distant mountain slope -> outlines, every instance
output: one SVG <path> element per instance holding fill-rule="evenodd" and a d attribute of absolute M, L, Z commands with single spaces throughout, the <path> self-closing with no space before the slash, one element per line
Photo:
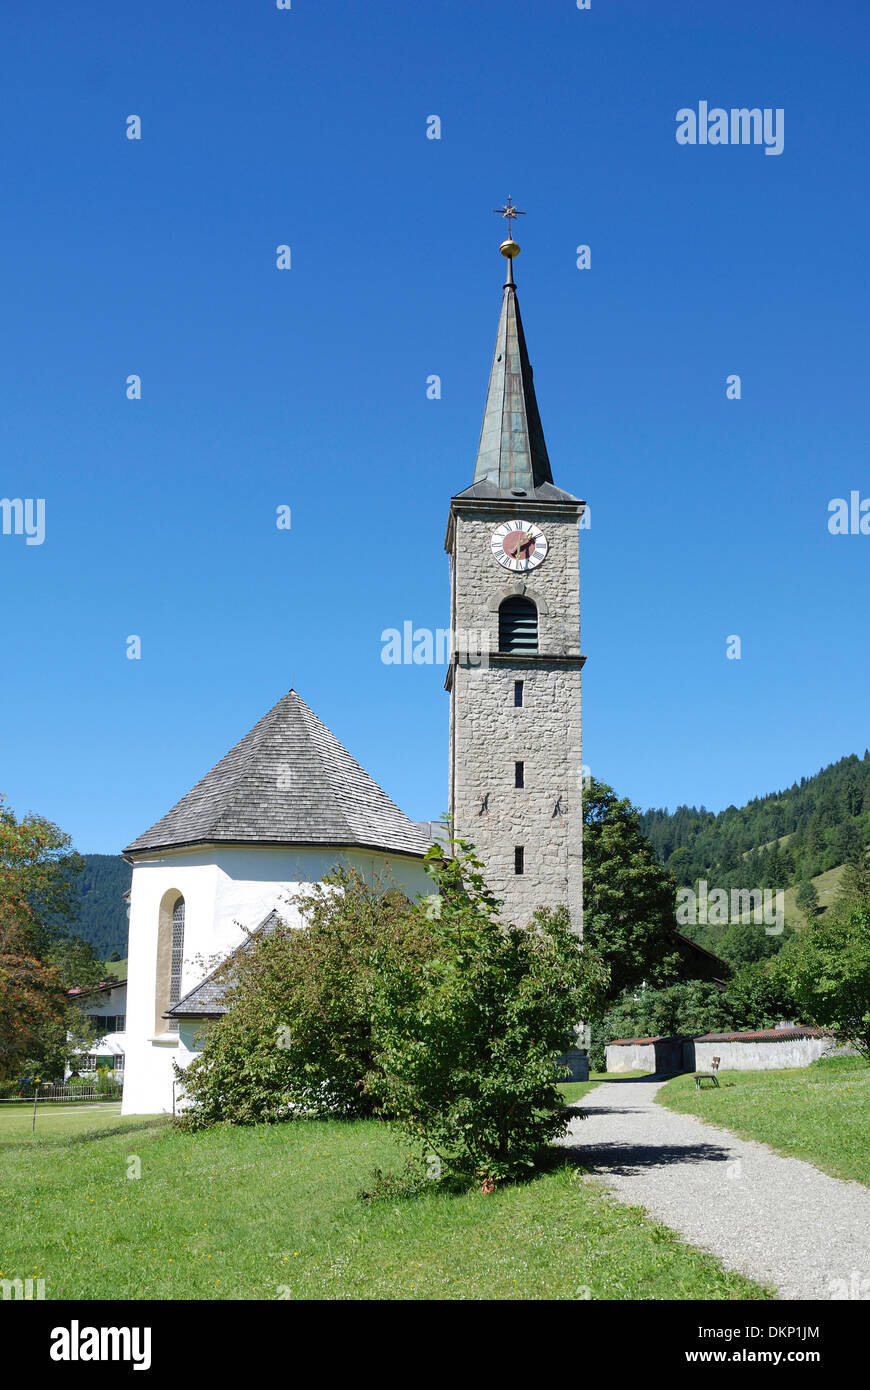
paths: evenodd
<path fill-rule="evenodd" d="M 93 945 L 98 956 L 105 961 L 114 952 L 124 959 L 127 955 L 128 921 L 126 903 L 122 895 L 130 888 L 132 867 L 118 855 L 88 854 L 84 856 L 85 866 L 77 882 L 80 895 L 80 910 L 70 930 Z"/>
<path fill-rule="evenodd" d="M 741 808 L 731 806 L 716 816 L 702 808 L 680 806 L 672 813 L 665 808 L 646 811 L 641 817 L 641 827 L 651 841 L 660 860 L 671 869 L 680 885 L 691 885 L 703 877 L 712 886 L 727 888 L 786 888 L 835 868 L 870 843 L 870 750 L 861 757 L 850 755 L 781 791 L 754 799 Z"/>
<path fill-rule="evenodd" d="M 843 865 L 824 872 L 811 880 L 816 890 L 818 898 L 818 909 L 814 915 L 816 919 L 823 917 L 835 899 L 843 873 Z M 796 903 L 796 887 L 789 887 L 784 894 L 784 909 L 786 922 L 793 926 L 802 926 L 806 920 L 806 912 L 801 912 Z"/>

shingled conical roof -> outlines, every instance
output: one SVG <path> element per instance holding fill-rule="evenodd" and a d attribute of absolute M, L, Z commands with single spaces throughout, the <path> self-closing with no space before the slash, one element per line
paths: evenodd
<path fill-rule="evenodd" d="M 432 841 L 410 821 L 328 730 L 294 690 L 290 691 L 158 822 L 132 842 L 124 852 L 130 854 L 200 844 L 324 845 L 368 848 L 422 857 Z"/>

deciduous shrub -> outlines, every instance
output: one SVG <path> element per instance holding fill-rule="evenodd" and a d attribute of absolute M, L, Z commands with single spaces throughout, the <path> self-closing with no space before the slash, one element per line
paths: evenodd
<path fill-rule="evenodd" d="M 529 927 L 504 929 L 471 846 L 458 840 L 453 858 L 431 850 L 427 862 L 438 896 L 412 904 L 399 890 L 369 885 L 354 871 L 339 870 L 297 901 L 306 924 L 303 930 L 282 925 L 250 942 L 226 968 L 228 1013 L 207 1028 L 202 1052 L 180 1076 L 189 1102 L 180 1124 L 195 1129 L 223 1119 L 242 1124 L 285 1119 L 300 1112 L 360 1116 L 376 1114 L 397 1124 L 416 1141 L 430 1177 L 501 1179 L 528 1172 L 547 1143 L 567 1126 L 566 1111 L 555 1085 L 554 1058 L 572 1042 L 574 1026 L 601 1004 L 609 973 L 595 952 L 580 947 L 566 912 L 538 911 Z"/>
<path fill-rule="evenodd" d="M 428 855 L 430 871 L 440 891 L 439 912 L 427 918 L 429 949 L 410 959 L 395 953 L 380 961 L 375 980 L 374 1024 L 376 1068 L 369 1083 L 384 1113 L 418 1141 L 423 1155 L 437 1157 L 443 1175 L 504 1179 L 530 1172 L 545 1146 L 567 1126 L 565 1109 L 554 1081 L 554 1056 L 571 1045 L 574 1024 L 600 1006 L 609 974 L 595 952 L 580 948 L 566 911 L 538 910 L 528 927 L 505 929 L 499 922 L 498 906 L 485 885 L 481 865 L 467 841 L 453 841 L 454 856 L 442 857 L 436 847 Z"/>
<path fill-rule="evenodd" d="M 830 908 L 824 919 L 816 921 L 787 946 L 779 961 L 779 967 L 807 1021 L 833 1029 L 840 1041 L 852 1043 L 866 1061 L 870 1061 L 870 905 L 866 901 L 846 899 Z"/>
<path fill-rule="evenodd" d="M 379 962 L 395 952 L 414 956 L 418 924 L 408 898 L 392 884 L 368 884 L 356 870 L 341 868 L 295 899 L 307 925 L 302 929 L 282 924 L 252 940 L 229 961 L 219 976 L 227 985 L 227 1014 L 203 1028 L 204 1048 L 186 1070 L 176 1069 L 188 1101 L 181 1125 L 196 1129 L 224 1119 L 239 1124 L 277 1121 L 299 1112 L 364 1116 L 373 1114 L 375 1102 L 365 1083 L 373 1067 L 372 1010 L 373 978 Z"/>

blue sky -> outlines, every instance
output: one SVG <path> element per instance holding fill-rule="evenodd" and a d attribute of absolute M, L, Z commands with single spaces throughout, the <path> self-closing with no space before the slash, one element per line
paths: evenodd
<path fill-rule="evenodd" d="M 0 222 L 2 445 L 0 496 L 46 499 L 45 543 L 1 534 L 2 650 L 0 789 L 18 813 L 33 809 L 57 821 L 84 851 L 116 852 L 165 812 L 292 684 L 411 817 L 436 817 L 446 808 L 447 706 L 442 667 L 382 664 L 382 629 L 448 625 L 448 575 L 443 543 L 449 497 L 471 482 L 503 279 L 496 208 L 511 193 L 520 209 L 517 283 L 555 482 L 591 502 L 592 528 L 582 535 L 585 763 L 640 805 L 739 804 L 869 744 L 867 606 L 870 536 L 829 534 L 828 500 L 869 491 L 866 83 L 870 12 L 862 3 L 666 3 L 448 0 L 435 4 L 296 0 L 288 13 L 269 0 L 153 0 L 146 6 L 5 6 L 0 21 L 5 208 Z M 784 109 L 784 149 L 676 144 L 676 111 L 711 106 Z M 741 375 L 742 399 L 726 400 L 726 376 Z M 129 374 L 142 376 L 142 400 L 125 399 Z M 127 115 L 141 116 L 142 140 L 125 138 Z M 426 378 L 442 377 L 442 400 L 426 400 Z M 591 270 L 575 268 L 578 244 L 592 247 Z M 274 526 L 280 504 L 292 507 L 291 530 Z M 276 247 L 287 243 L 293 268 L 276 269 Z M 741 637 L 741 660 L 725 659 L 728 636 Z M 441 117 L 442 139 L 425 138 L 430 114 Z M 141 637 L 142 659 L 126 659 L 129 635 Z"/>

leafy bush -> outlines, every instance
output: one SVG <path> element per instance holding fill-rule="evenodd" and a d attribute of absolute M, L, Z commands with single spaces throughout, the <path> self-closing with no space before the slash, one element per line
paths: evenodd
<path fill-rule="evenodd" d="M 840 1041 L 852 1043 L 864 1059 L 870 1061 L 870 905 L 865 901 L 848 899 L 834 905 L 822 920 L 816 922 L 789 944 L 779 959 L 782 976 L 808 1020 L 833 1029 Z"/>
<path fill-rule="evenodd" d="M 413 958 L 396 953 L 378 961 L 374 993 L 374 1025 L 377 1067 L 369 1082 L 383 1112 L 420 1143 L 422 1155 L 438 1157 L 442 1174 L 467 1179 L 477 1176 L 489 1181 L 527 1175 L 548 1143 L 567 1128 L 566 1111 L 554 1080 L 553 1058 L 572 1044 L 575 1024 L 600 1006 L 609 974 L 597 954 L 580 946 L 566 910 L 538 910 L 528 928 L 504 928 L 470 843 L 457 839 L 451 859 L 435 846 L 427 856 L 430 872 L 439 889 L 438 912 L 424 919 L 429 948 Z"/>
<path fill-rule="evenodd" d="M 94 1088 L 94 1078 L 92 1074 L 83 1075 L 77 1073 L 70 1076 L 64 1083 L 65 1087 L 73 1092 L 86 1090 L 90 1090 Z"/>
<path fill-rule="evenodd" d="M 379 1115 L 398 1124 L 418 1142 L 431 1177 L 434 1157 L 440 1181 L 481 1175 L 488 1181 L 527 1172 L 545 1144 L 567 1126 L 566 1110 L 554 1081 L 554 1056 L 571 1045 L 575 1024 L 601 1003 L 608 972 L 592 950 L 580 949 L 566 912 L 538 911 L 529 929 L 504 929 L 470 846 L 459 840 L 455 859 L 431 850 L 427 865 L 441 896 L 413 904 L 398 890 L 368 885 L 357 872 L 340 869 L 297 900 L 306 924 L 302 930 L 281 925 L 253 940 L 225 966 L 228 1013 L 207 1028 L 202 1052 L 180 1076 L 190 1104 L 179 1120 L 184 1128 L 197 1129 L 224 1119 L 241 1124 L 280 1120 L 299 1114 Z M 381 1196 L 395 1180 L 377 1182 L 372 1196 Z"/>
<path fill-rule="evenodd" d="M 406 896 L 392 885 L 368 884 L 356 870 L 341 868 L 295 899 L 307 925 L 304 930 L 283 924 L 253 939 L 225 964 L 220 976 L 227 984 L 228 1013 L 203 1027 L 204 1048 L 185 1070 L 175 1069 L 191 1105 L 180 1118 L 181 1127 L 195 1130 L 224 1119 L 239 1124 L 280 1121 L 298 1113 L 371 1116 L 376 1104 L 365 1083 L 374 1066 L 371 1010 L 374 978 L 379 963 L 395 952 L 414 957 L 418 921 Z"/>
<path fill-rule="evenodd" d="M 99 1096 L 113 1097 L 120 1092 L 121 1086 L 113 1070 L 104 1066 L 98 1066 L 96 1073 L 96 1091 Z"/>
<path fill-rule="evenodd" d="M 738 1031 L 771 1028 L 784 1019 L 795 1019 L 801 1011 L 779 967 L 779 962 L 760 961 L 746 966 L 727 984 L 726 997 L 731 1013 L 731 1028 Z"/>

